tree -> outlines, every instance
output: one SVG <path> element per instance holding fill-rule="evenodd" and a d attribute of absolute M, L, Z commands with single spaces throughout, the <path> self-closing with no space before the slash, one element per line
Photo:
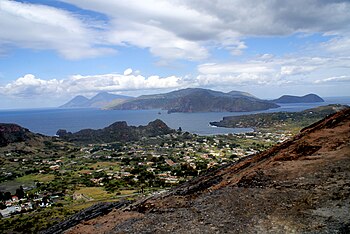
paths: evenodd
<path fill-rule="evenodd" d="M 21 186 L 17 189 L 16 190 L 16 196 L 20 199 L 24 198 L 25 195 L 24 190 L 22 186 Z"/>
<path fill-rule="evenodd" d="M 202 171 L 207 169 L 207 166 L 208 162 L 206 161 L 197 161 L 196 164 L 196 168 L 197 170 L 201 170 Z"/>
<path fill-rule="evenodd" d="M 5 200 L 10 200 L 12 197 L 11 193 L 9 192 L 5 192 L 4 195 Z"/>

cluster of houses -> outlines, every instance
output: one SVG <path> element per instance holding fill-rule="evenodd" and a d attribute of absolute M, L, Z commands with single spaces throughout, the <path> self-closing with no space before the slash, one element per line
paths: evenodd
<path fill-rule="evenodd" d="M 161 142 L 158 144 L 152 144 L 139 142 L 127 143 L 123 144 L 122 148 L 116 150 L 108 144 L 98 145 L 100 146 L 92 145 L 88 147 L 81 148 L 82 158 L 89 159 L 95 159 L 107 161 L 118 161 L 120 166 L 118 171 L 111 169 L 107 166 L 93 171 L 97 172 L 105 171 L 104 177 L 98 177 L 89 179 L 97 186 L 104 186 L 103 180 L 122 179 L 126 177 L 133 177 L 134 182 L 138 181 L 137 175 L 131 173 L 135 167 L 142 166 L 156 177 L 170 186 L 178 183 L 182 180 L 189 179 L 172 173 L 172 168 L 180 167 L 184 164 L 192 170 L 197 170 L 199 174 L 201 171 L 212 167 L 224 165 L 231 161 L 239 159 L 260 151 L 252 148 L 245 149 L 238 146 L 233 146 L 231 140 L 223 136 L 218 137 L 214 136 L 209 140 L 205 137 L 192 136 L 192 138 L 184 140 L 177 140 L 175 135 L 167 142 Z M 258 140 L 265 140 L 265 142 L 278 142 L 288 137 L 285 135 L 255 133 L 253 134 L 238 134 L 234 137 Z M 168 170 L 161 170 L 159 164 L 165 165 Z M 198 168 L 198 163 L 201 163 L 202 167 Z M 92 170 L 84 173 L 92 174 Z M 123 159 L 128 159 L 125 163 Z M 205 165 L 203 168 L 203 162 Z"/>
<path fill-rule="evenodd" d="M 29 199 L 26 195 L 26 197 L 20 198 L 16 195 L 12 195 L 10 199 L 7 200 L 2 202 L 2 206 L 0 207 L 0 211 L 1 217 L 5 218 L 17 214 L 24 213 L 35 210 L 35 209 L 42 208 L 50 207 L 53 203 L 54 199 L 59 197 L 58 195 L 52 196 L 51 196 L 36 194 L 34 197 Z"/>
<path fill-rule="evenodd" d="M 239 138 L 251 139 L 261 141 L 263 142 L 280 143 L 292 138 L 291 137 L 294 135 L 289 131 L 285 131 L 270 133 L 272 132 L 262 132 L 258 131 L 260 132 L 256 132 L 236 134 L 236 137 Z"/>

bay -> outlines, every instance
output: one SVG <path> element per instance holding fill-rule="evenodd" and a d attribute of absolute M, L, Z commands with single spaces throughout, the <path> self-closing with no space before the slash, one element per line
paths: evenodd
<path fill-rule="evenodd" d="M 88 128 L 95 129 L 103 128 L 117 121 L 125 121 L 130 125 L 136 126 L 145 125 L 156 119 L 161 119 L 170 127 L 174 129 L 182 128 L 182 130 L 201 135 L 209 135 L 247 132 L 252 130 L 248 128 L 222 128 L 209 126 L 209 122 L 221 120 L 224 116 L 233 116 L 265 112 L 292 111 L 299 111 L 323 105 L 334 104 L 345 104 L 350 105 L 350 97 L 333 97 L 331 98 L 324 98 L 326 102 L 320 103 L 279 104 L 281 107 L 264 111 L 246 112 L 219 112 L 197 113 L 175 113 L 167 114 L 167 111 L 161 110 L 110 110 L 88 109 L 59 109 L 55 108 L 35 109 L 7 110 L 0 110 L 0 123 L 15 123 L 27 128 L 33 132 L 51 136 L 55 135 L 58 129 L 64 129 L 73 132 Z"/>

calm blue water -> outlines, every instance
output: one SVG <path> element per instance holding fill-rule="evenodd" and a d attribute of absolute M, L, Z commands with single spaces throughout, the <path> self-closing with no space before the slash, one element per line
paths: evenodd
<path fill-rule="evenodd" d="M 231 116 L 265 112 L 288 111 L 299 111 L 317 106 L 337 103 L 350 105 L 350 97 L 342 97 L 340 98 L 324 98 L 326 102 L 322 103 L 294 104 L 280 104 L 281 108 L 271 109 L 266 111 L 248 112 L 224 112 L 216 113 L 212 112 L 208 113 L 173 113 L 168 115 L 166 111 L 152 110 L 124 110 L 126 111 L 114 110 L 82 109 L 39 109 L 17 110 L 0 110 L 0 122 L 5 123 L 16 123 L 34 132 L 49 135 L 55 135 L 58 129 L 65 129 L 69 131 L 74 132 L 87 128 L 97 129 L 105 127 L 117 121 L 125 121 L 130 125 L 138 126 L 146 124 L 156 119 L 161 119 L 170 127 L 176 129 L 180 127 L 184 130 L 202 135 L 221 134 L 245 132 L 251 129 L 218 128 L 209 126 L 209 122 L 221 120 L 225 116 Z"/>

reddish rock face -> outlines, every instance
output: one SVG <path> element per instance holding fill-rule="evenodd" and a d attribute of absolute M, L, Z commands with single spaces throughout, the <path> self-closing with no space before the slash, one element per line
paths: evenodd
<path fill-rule="evenodd" d="M 22 128 L 19 126 L 15 124 L 0 124 L 0 132 L 4 132 L 4 133 L 8 132 L 9 133 L 16 132 L 20 132 L 25 130 L 26 129 Z"/>

